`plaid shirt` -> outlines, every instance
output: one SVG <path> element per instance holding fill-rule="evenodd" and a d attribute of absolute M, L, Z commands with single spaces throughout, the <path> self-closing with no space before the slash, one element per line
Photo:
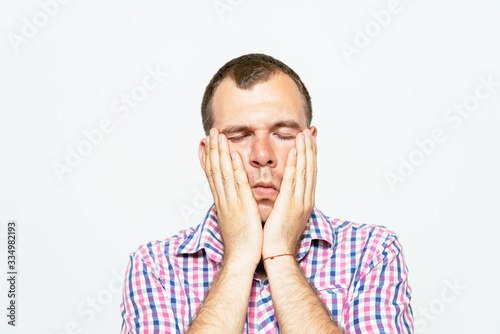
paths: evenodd
<path fill-rule="evenodd" d="M 413 316 L 410 304 L 411 290 L 408 284 L 408 270 L 405 264 L 401 246 L 395 234 L 382 226 L 359 224 L 330 218 L 314 207 L 305 230 L 302 236 L 296 257 L 308 279 L 342 330 L 348 333 L 413 333 Z M 174 237 L 140 246 L 130 257 L 125 280 L 121 310 L 123 321 L 121 333 L 183 333 L 201 306 L 206 295 L 220 268 L 224 249 L 218 227 L 215 207 L 213 204 L 202 223 L 195 227 L 181 231 Z M 255 273 L 243 333 L 280 333 L 274 310 L 268 280 L 261 281 Z"/>

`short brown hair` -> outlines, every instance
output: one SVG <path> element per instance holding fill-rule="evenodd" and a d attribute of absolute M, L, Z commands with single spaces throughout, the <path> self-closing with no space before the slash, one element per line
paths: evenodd
<path fill-rule="evenodd" d="M 273 75 L 279 72 L 286 74 L 294 81 L 303 97 L 307 128 L 309 128 L 312 120 L 312 108 L 311 99 L 305 86 L 298 75 L 292 69 L 282 62 L 270 56 L 263 54 L 247 54 L 231 60 L 221 67 L 211 80 L 207 86 L 202 100 L 201 111 L 203 127 L 207 136 L 213 124 L 212 103 L 214 93 L 219 84 L 227 77 L 231 78 L 240 89 L 251 89 L 255 84 L 267 81 Z"/>

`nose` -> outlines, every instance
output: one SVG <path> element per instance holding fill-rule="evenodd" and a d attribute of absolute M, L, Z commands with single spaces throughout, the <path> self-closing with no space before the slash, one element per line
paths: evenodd
<path fill-rule="evenodd" d="M 256 135 L 253 141 L 251 146 L 250 163 L 255 168 L 268 166 L 272 168 L 276 166 L 277 162 L 276 156 L 274 151 L 273 144 L 270 138 L 264 135 L 262 136 L 258 136 Z"/>

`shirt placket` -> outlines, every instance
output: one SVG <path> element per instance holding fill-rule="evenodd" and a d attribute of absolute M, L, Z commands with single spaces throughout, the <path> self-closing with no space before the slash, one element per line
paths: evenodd
<path fill-rule="evenodd" d="M 274 309 L 270 292 L 270 288 L 266 277 L 263 283 L 259 283 L 259 293 L 257 303 L 257 309 L 259 328 L 259 333 L 266 334 L 272 334 L 279 333 L 279 330 L 277 328 L 277 324 L 274 312 Z"/>

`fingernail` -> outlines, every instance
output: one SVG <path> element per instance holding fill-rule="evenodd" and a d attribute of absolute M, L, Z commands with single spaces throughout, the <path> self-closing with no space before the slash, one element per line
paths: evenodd
<path fill-rule="evenodd" d="M 232 160 L 234 160 L 236 157 L 236 153 L 233 152 L 231 155 Z"/>
<path fill-rule="evenodd" d="M 208 146 L 210 143 L 210 136 L 207 136 L 206 141 Z"/>
<path fill-rule="evenodd" d="M 210 137 L 213 137 L 215 132 L 215 130 L 211 129 L 210 132 Z"/>
<path fill-rule="evenodd" d="M 305 136 L 306 135 L 302 134 L 302 139 L 305 143 Z"/>
<path fill-rule="evenodd" d="M 307 130 L 307 133 L 310 138 L 311 136 L 311 131 L 309 130 Z"/>
<path fill-rule="evenodd" d="M 222 142 L 221 141 L 221 136 L 223 135 L 219 134 L 218 137 L 218 143 Z"/>

